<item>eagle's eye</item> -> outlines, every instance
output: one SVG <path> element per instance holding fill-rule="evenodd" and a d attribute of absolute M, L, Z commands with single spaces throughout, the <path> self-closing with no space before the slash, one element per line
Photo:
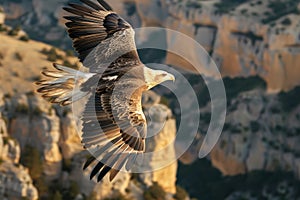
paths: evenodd
<path fill-rule="evenodd" d="M 163 77 L 167 76 L 167 73 L 163 73 L 162 76 Z"/>

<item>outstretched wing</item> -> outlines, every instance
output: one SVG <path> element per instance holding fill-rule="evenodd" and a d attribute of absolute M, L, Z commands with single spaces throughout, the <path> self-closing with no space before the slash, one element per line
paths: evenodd
<path fill-rule="evenodd" d="M 127 22 L 114 12 L 110 8 L 107 3 L 101 0 L 98 0 L 99 3 L 95 3 L 89 0 L 80 0 L 84 5 L 69 3 L 69 7 L 65 7 L 64 9 L 73 15 L 63 17 L 69 21 L 65 24 L 68 28 L 68 32 L 73 41 L 73 46 L 79 54 L 79 58 L 85 67 L 89 68 L 91 72 L 99 72 L 103 73 L 105 69 L 104 64 L 107 67 L 114 61 L 125 54 L 133 60 L 139 60 L 134 39 L 134 31 L 131 26 Z"/>
<path fill-rule="evenodd" d="M 79 53 L 79 57 L 84 66 L 89 68 L 90 72 L 97 73 L 81 86 L 82 91 L 95 89 L 89 99 L 85 106 L 82 119 L 83 123 L 83 129 L 82 142 L 84 146 L 93 152 L 93 156 L 85 162 L 84 169 L 93 163 L 95 164 L 90 176 L 91 180 L 98 173 L 98 182 L 110 171 L 110 179 L 111 181 L 124 166 L 128 171 L 145 150 L 146 122 L 141 105 L 141 99 L 142 93 L 145 89 L 145 83 L 143 75 L 143 66 L 138 56 L 134 40 L 134 32 L 131 26 L 124 20 L 110 9 L 108 5 L 101 0 L 98 0 L 99 4 L 88 0 L 80 0 L 85 5 L 71 4 L 64 9 L 74 15 L 65 17 L 69 22 L 66 23 L 70 37 L 73 39 L 75 49 Z"/>
<path fill-rule="evenodd" d="M 83 118 L 83 129 L 82 142 L 85 147 L 93 152 L 93 157 L 87 160 L 84 169 L 88 167 L 92 162 L 96 160 L 100 161 L 94 166 L 90 176 L 91 180 L 99 171 L 98 180 L 99 182 L 110 170 L 110 181 L 114 178 L 124 165 L 127 171 L 131 168 L 138 158 L 142 158 L 142 155 L 145 149 L 145 140 L 147 128 L 145 117 L 142 111 L 141 103 L 141 95 L 144 90 L 143 86 L 145 82 L 136 75 L 138 70 L 144 70 L 141 68 L 137 68 L 127 77 L 123 77 L 119 80 L 105 79 L 100 80 L 97 88 L 94 94 L 89 99 L 85 107 Z"/>

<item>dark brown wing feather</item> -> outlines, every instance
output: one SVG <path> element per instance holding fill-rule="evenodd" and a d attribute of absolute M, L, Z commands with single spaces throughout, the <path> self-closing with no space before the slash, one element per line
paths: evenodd
<path fill-rule="evenodd" d="M 91 165 L 96 163 L 90 175 L 91 180 L 97 173 L 99 182 L 110 170 L 110 181 L 114 178 L 123 166 L 128 170 L 132 167 L 139 155 L 143 153 L 145 146 L 146 124 L 145 118 L 142 112 L 140 102 L 143 89 L 139 88 L 144 84 L 141 63 L 137 53 L 134 41 L 134 32 L 130 25 L 118 15 L 112 11 L 109 5 L 102 0 L 97 0 L 98 3 L 87 0 L 81 0 L 83 5 L 70 3 L 69 7 L 63 8 L 72 15 L 66 17 L 69 36 L 73 39 L 74 47 L 79 54 L 79 58 L 85 67 L 88 67 L 91 72 L 100 74 L 89 79 L 81 88 L 82 91 L 90 91 L 92 87 L 95 89 L 85 106 L 82 119 L 83 123 L 83 129 L 82 142 L 85 147 L 94 152 L 92 157 L 85 162 L 84 169 Z M 123 98 L 117 98 L 113 93 L 116 83 L 123 75 L 128 73 L 132 68 L 137 68 L 130 79 L 123 84 L 127 87 L 121 89 L 124 93 L 120 94 Z M 140 89 L 133 97 L 126 96 L 126 89 Z M 131 105 L 127 104 L 126 99 L 131 99 Z M 117 76 L 117 81 L 109 78 Z"/>
<path fill-rule="evenodd" d="M 110 170 L 110 180 L 113 180 L 123 166 L 128 170 L 134 165 L 138 156 L 144 152 L 145 148 L 145 140 L 147 127 L 145 118 L 140 104 L 142 92 L 146 89 L 144 87 L 144 82 L 138 74 L 137 69 L 142 70 L 142 67 L 137 67 L 128 75 L 127 73 L 125 78 L 120 80 L 104 80 L 103 77 L 99 80 L 97 89 L 94 94 L 89 99 L 85 107 L 82 120 L 83 122 L 83 129 L 82 142 L 85 147 L 90 150 L 92 149 L 94 153 L 92 157 L 85 162 L 84 169 L 85 169 L 95 161 L 98 160 L 93 169 L 90 176 L 91 180 L 97 173 L 99 182 Z M 114 93 L 116 89 L 119 93 Z"/>
<path fill-rule="evenodd" d="M 129 24 L 118 15 L 116 13 L 112 12 L 110 6 L 102 0 L 98 0 L 99 3 L 95 3 L 89 0 L 80 0 L 84 5 L 69 3 L 69 7 L 62 8 L 73 15 L 63 17 L 70 22 L 65 23 L 68 29 L 69 36 L 73 39 L 74 47 L 79 54 L 79 58 L 82 63 L 87 56 L 95 47 L 108 38 L 113 36 L 113 34 L 121 30 L 132 28 Z"/>

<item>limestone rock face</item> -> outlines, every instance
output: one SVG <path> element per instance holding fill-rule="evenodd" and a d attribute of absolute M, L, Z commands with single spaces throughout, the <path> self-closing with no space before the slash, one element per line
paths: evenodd
<path fill-rule="evenodd" d="M 137 12 L 140 17 L 142 21 L 142 26 L 160 26 L 161 24 L 166 18 L 168 14 L 166 11 L 166 2 L 163 0 L 155 0 L 151 1 L 145 0 L 138 1 L 140 0 L 135 0 L 137 11 Z"/>
<path fill-rule="evenodd" d="M 177 162 L 174 144 L 174 142 L 176 135 L 176 123 L 174 119 L 171 120 L 172 114 L 169 108 L 164 105 L 154 103 L 151 107 L 152 99 L 155 99 L 157 95 L 152 92 L 147 92 L 144 96 L 151 96 L 151 98 L 148 98 L 149 102 L 145 98 L 143 104 L 148 106 L 144 111 L 148 119 L 148 131 L 147 133 L 149 138 L 146 141 L 146 153 L 152 152 L 152 158 L 150 155 L 149 160 L 146 160 L 142 163 L 145 165 L 150 165 L 146 167 L 154 170 L 152 172 L 140 174 L 139 176 L 142 181 L 145 185 L 150 186 L 156 181 L 167 193 L 176 194 L 176 182 Z M 163 161 L 174 161 L 168 165 L 162 168 Z M 164 153 L 157 153 L 162 152 Z"/>
<path fill-rule="evenodd" d="M 60 124 L 59 119 L 53 112 L 49 112 L 51 109 L 50 105 L 45 104 L 39 97 L 22 95 L 13 99 L 7 109 L 15 115 L 11 121 L 11 126 L 10 133 L 12 137 L 16 138 L 19 142 L 22 150 L 27 146 L 31 146 L 37 148 L 43 156 L 45 163 L 45 173 L 50 176 L 57 177 L 60 171 L 62 158 L 59 149 L 58 143 L 60 135 Z"/>
<path fill-rule="evenodd" d="M 295 67 L 299 58 L 299 14 L 287 14 L 276 19 L 271 23 L 265 23 L 267 19 L 263 12 L 270 12 L 267 3 L 263 3 L 259 8 L 253 5 L 251 1 L 242 4 L 233 11 L 220 15 L 213 2 L 209 1 L 200 1 L 194 5 L 191 5 L 190 1 L 177 1 L 158 0 L 156 1 L 135 1 L 136 14 L 142 21 L 142 26 L 160 26 L 172 29 L 185 34 L 190 37 L 203 46 L 212 57 L 220 70 L 222 76 L 227 77 L 246 77 L 257 75 L 261 77 L 267 82 L 269 91 L 274 92 L 291 89 L 295 86 L 300 84 L 299 80 L 299 67 Z M 195 54 L 189 58 L 189 61 L 194 60 L 198 63 L 201 56 L 193 52 L 198 52 L 196 48 L 191 46 L 187 47 L 182 42 L 182 38 L 178 37 L 170 36 L 167 46 L 176 49 L 188 49 L 189 54 Z M 193 70 L 193 66 L 185 61 L 172 54 L 167 53 L 166 63 Z M 289 20 L 287 24 L 283 23 L 284 18 Z M 242 14 L 247 10 L 248 14 Z M 128 4 L 125 0 L 123 4 Z M 210 72 L 203 71 L 205 74 Z M 251 12 L 256 14 L 250 15 Z"/>
<path fill-rule="evenodd" d="M 241 76 L 245 77 L 253 75 L 257 75 L 265 79 L 268 85 L 270 91 L 288 90 L 299 84 L 299 68 L 295 67 L 295 63 L 299 58 L 299 40 L 298 36 L 299 32 L 299 22 L 296 15 L 292 14 L 287 15 L 292 24 L 283 26 L 281 23 L 283 17 L 275 21 L 273 25 L 260 23 L 263 18 L 263 13 L 257 17 L 251 16 L 245 17 L 238 13 L 238 11 L 229 15 L 215 15 L 215 9 L 210 2 L 201 2 L 202 9 L 190 9 L 187 5 L 177 4 L 169 4 L 168 9 L 169 14 L 164 24 L 165 27 L 174 29 L 184 33 L 191 37 L 201 44 L 212 56 L 221 72 L 222 76 L 227 76 L 234 77 Z M 176 65 L 178 61 L 173 55 L 167 55 L 167 63 Z M 179 48 L 180 41 L 173 40 L 174 44 Z M 251 7 L 246 2 L 244 7 Z M 187 64 L 185 68 L 191 68 Z M 195 51 L 191 48 L 191 52 Z M 236 10 L 242 10 L 242 8 Z"/>
<path fill-rule="evenodd" d="M 72 117 L 72 113 L 68 113 L 65 117 L 61 118 L 61 130 L 60 145 L 62 152 L 62 154 L 63 158 L 68 159 L 72 158 L 74 155 L 81 151 L 82 151 L 82 146 L 76 125 L 75 121 Z"/>
<path fill-rule="evenodd" d="M 20 155 L 20 151 L 21 153 L 20 147 L 17 142 L 17 141 L 11 138 L 7 137 L 5 137 L 0 136 L 1 137 L 2 137 L 1 140 L 0 145 L 1 143 L 0 152 L 0 158 L 3 160 L 9 160 L 13 162 L 14 163 L 19 163 Z"/>
<path fill-rule="evenodd" d="M 11 199 L 19 199 L 23 197 L 26 197 L 31 200 L 38 200 L 38 193 L 37 189 L 33 186 L 32 181 L 27 169 L 20 165 L 19 162 L 21 152 L 20 147 L 17 141 L 9 136 L 7 130 L 7 126 L 5 122 L 0 115 L 0 126 L 1 130 L 0 139 L 0 198 L 2 199 L 6 198 Z"/>
<path fill-rule="evenodd" d="M 151 1 L 147 0 L 124 0 L 120 1 L 116 0 L 111 0 L 109 3 L 114 9 L 118 13 L 127 20 L 135 27 L 140 27 L 155 26 L 164 27 L 181 32 L 195 40 L 203 46 L 212 57 L 220 70 L 223 77 L 246 77 L 257 75 L 263 78 L 268 84 L 269 91 L 274 92 L 282 90 L 288 90 L 300 84 L 299 74 L 299 68 L 295 67 L 299 58 L 299 15 L 295 12 L 288 13 L 276 16 L 268 16 L 268 13 L 275 13 L 268 7 L 269 1 L 263 2 L 261 5 L 257 4 L 253 4 L 253 1 L 247 1 L 237 6 L 233 9 L 221 14 L 216 6 L 214 1 L 189 1 L 167 0 L 155 0 Z M 17 3 L 8 0 L 4 0 L 4 9 L 9 20 L 19 22 L 21 19 L 24 30 L 32 32 L 33 39 L 39 39 L 57 44 L 57 40 L 61 46 L 71 48 L 70 40 L 67 39 L 63 25 L 65 21 L 61 18 L 65 13 L 61 8 L 68 0 L 60 1 L 56 0 L 51 3 L 34 0 Z M 195 47 L 185 47 L 181 38 L 174 38 L 172 37 L 168 39 L 168 47 L 187 50 L 189 54 L 194 56 L 190 59 L 200 62 Z M 193 70 L 193 66 L 168 52 L 166 63 Z M 299 9 L 299 4 L 293 3 L 294 7 Z"/>
<path fill-rule="evenodd" d="M 4 24 L 5 18 L 5 16 L 3 8 L 0 6 L 0 25 Z"/>
<path fill-rule="evenodd" d="M 17 199 L 26 198 L 30 200 L 37 200 L 38 198 L 38 193 L 37 189 L 33 186 L 31 178 L 28 173 L 27 169 L 21 166 L 18 166 L 10 162 L 5 162 L 1 164 L 0 165 L 0 198 L 4 200 L 6 196 L 9 199 Z"/>
<path fill-rule="evenodd" d="M 227 109 L 231 111 L 227 115 L 225 126 L 220 139 L 211 154 L 211 162 L 226 175 L 233 175 L 255 170 L 263 170 L 272 171 L 280 169 L 288 171 L 293 171 L 295 175 L 299 178 L 299 155 L 300 151 L 298 143 L 299 141 L 299 133 L 300 127 L 299 122 L 300 118 L 298 114 L 300 107 L 299 103 L 293 110 L 288 110 L 281 106 L 281 101 L 277 96 L 263 94 L 262 91 L 256 90 L 240 94 Z"/>

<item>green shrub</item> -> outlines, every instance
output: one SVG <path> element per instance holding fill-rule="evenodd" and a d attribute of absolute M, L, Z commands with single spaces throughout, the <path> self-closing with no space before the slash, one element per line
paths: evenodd
<path fill-rule="evenodd" d="M 29 113 L 29 109 L 27 105 L 23 104 L 18 104 L 15 110 L 15 112 L 22 114 L 28 114 Z"/>
<path fill-rule="evenodd" d="M 202 7 L 202 5 L 198 2 L 187 2 L 186 5 L 188 8 L 192 8 L 201 9 Z"/>
<path fill-rule="evenodd" d="M 268 5 L 268 8 L 272 10 L 268 16 L 262 20 L 262 23 L 266 24 L 276 20 L 288 14 L 289 14 L 293 13 L 298 14 L 299 12 L 297 8 L 298 1 L 292 0 L 288 0 L 284 1 L 270 1 Z"/>
<path fill-rule="evenodd" d="M 76 196 L 80 193 L 80 189 L 78 185 L 75 181 L 71 181 L 67 196 L 70 197 L 66 199 L 75 199 Z"/>
<path fill-rule="evenodd" d="M 300 86 L 298 86 L 292 90 L 288 92 L 280 92 L 278 96 L 279 101 L 281 104 L 282 110 L 286 111 L 284 112 L 289 112 L 299 105 L 300 103 Z"/>
<path fill-rule="evenodd" d="M 23 61 L 23 56 L 18 52 L 15 53 L 15 58 L 19 61 Z"/>
<path fill-rule="evenodd" d="M 69 60 L 64 60 L 63 65 L 67 67 L 74 68 L 72 69 L 77 69 L 80 67 L 75 63 L 73 64 L 68 61 Z"/>
<path fill-rule="evenodd" d="M 13 36 L 19 35 L 18 34 L 21 29 L 21 26 L 19 25 L 15 27 L 8 32 L 8 35 Z"/>
<path fill-rule="evenodd" d="M 292 24 L 292 20 L 291 22 L 290 18 L 285 18 L 281 23 L 282 25 L 286 25 L 287 26 Z"/>
<path fill-rule="evenodd" d="M 174 195 L 174 199 L 177 200 L 184 200 L 188 197 L 188 193 L 181 187 L 177 185 L 176 188 L 176 194 Z"/>
<path fill-rule="evenodd" d="M 247 9 L 242 9 L 241 12 L 242 15 L 246 14 L 248 11 Z"/>
<path fill-rule="evenodd" d="M 41 156 L 39 152 L 35 147 L 29 146 L 27 144 L 21 154 L 20 163 L 25 166 L 29 168 L 30 171 L 29 172 L 30 176 L 35 180 L 41 177 L 41 176 L 43 172 L 43 165 Z"/>
<path fill-rule="evenodd" d="M 26 35 L 22 36 L 18 39 L 25 42 L 27 42 L 29 41 L 29 37 Z"/>
<path fill-rule="evenodd" d="M 164 96 L 161 96 L 160 103 L 161 104 L 165 105 L 169 107 L 170 103 L 169 99 Z"/>
<path fill-rule="evenodd" d="M 35 107 L 32 112 L 33 115 L 36 116 L 40 116 L 44 113 L 43 112 L 39 107 Z"/>
<path fill-rule="evenodd" d="M 166 195 L 166 193 L 160 185 L 156 182 L 154 182 L 152 186 L 151 186 L 144 192 L 143 196 L 145 200 L 164 200 Z"/>
<path fill-rule="evenodd" d="M 75 56 L 74 55 L 74 51 L 72 50 L 66 50 L 66 56 L 71 57 Z"/>
<path fill-rule="evenodd" d="M 260 125 L 259 123 L 255 121 L 251 121 L 250 124 L 251 132 L 255 133 L 259 131 Z"/>
<path fill-rule="evenodd" d="M 223 14 L 227 13 L 232 10 L 239 5 L 247 1 L 248 0 L 223 0 L 219 2 L 214 4 L 216 8 L 217 13 Z"/>
<path fill-rule="evenodd" d="M 62 170 L 70 173 L 72 169 L 72 160 L 70 159 L 63 159 L 62 168 Z"/>
<path fill-rule="evenodd" d="M 6 32 L 7 30 L 7 28 L 2 24 L 0 24 L 0 32 Z"/>
<path fill-rule="evenodd" d="M 47 50 L 47 48 L 43 48 L 41 51 L 41 53 L 47 56 L 47 60 L 52 62 L 56 62 L 58 59 L 62 59 L 62 56 L 58 54 L 56 49 L 53 46 L 51 49 Z"/>

